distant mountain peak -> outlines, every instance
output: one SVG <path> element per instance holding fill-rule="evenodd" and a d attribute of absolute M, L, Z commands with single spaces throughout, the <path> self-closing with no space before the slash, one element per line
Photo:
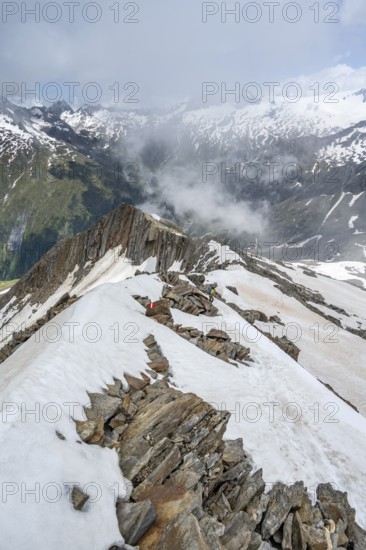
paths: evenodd
<path fill-rule="evenodd" d="M 47 112 L 50 113 L 60 116 L 63 112 L 68 112 L 72 113 L 74 112 L 70 105 L 64 100 L 61 100 L 54 103 L 50 106 L 47 108 Z"/>

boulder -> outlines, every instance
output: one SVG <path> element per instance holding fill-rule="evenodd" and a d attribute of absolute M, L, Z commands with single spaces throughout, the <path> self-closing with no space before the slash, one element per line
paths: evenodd
<path fill-rule="evenodd" d="M 265 488 L 265 484 L 263 480 L 263 472 L 261 468 L 252 476 L 247 478 L 243 484 L 236 500 L 233 504 L 233 511 L 237 512 L 245 509 L 252 499 L 256 496 L 263 493 Z M 278 529 L 275 529 L 272 534 Z"/>
<path fill-rule="evenodd" d="M 259 533 L 255 532 L 253 532 L 249 543 L 248 550 L 258 550 L 263 542 L 261 537 Z"/>
<path fill-rule="evenodd" d="M 293 518 L 293 514 L 290 513 L 287 517 L 284 523 L 283 527 L 282 546 L 282 550 L 295 550 L 293 549 L 292 540 L 292 532 Z"/>
<path fill-rule="evenodd" d="M 238 291 L 236 287 L 231 286 L 227 286 L 226 288 L 233 293 L 237 295 L 238 295 Z"/>
<path fill-rule="evenodd" d="M 132 495 L 134 499 L 139 500 L 145 492 L 147 488 L 160 484 L 175 470 L 176 470 L 181 462 L 181 454 L 179 449 L 177 446 L 173 445 L 166 456 L 165 453 L 160 456 L 157 454 L 159 460 L 158 465 L 154 462 L 148 464 L 144 471 L 143 480 L 134 490 Z"/>
<path fill-rule="evenodd" d="M 180 529 L 176 532 L 175 527 L 167 539 L 162 540 L 162 538 L 168 535 L 168 531 L 173 527 L 176 521 L 180 522 L 186 517 L 202 509 L 202 488 L 199 487 L 196 491 L 187 491 L 182 487 L 169 480 L 162 485 L 147 488 L 144 497 L 149 499 L 153 503 L 156 513 L 156 522 L 139 542 L 140 550 L 152 550 L 166 548 L 162 543 L 166 544 L 175 531 L 178 538 L 184 537 Z M 195 535 L 199 538 L 200 529 L 194 529 Z M 171 548 L 179 548 L 173 544 Z"/>
<path fill-rule="evenodd" d="M 159 374 L 164 374 L 168 373 L 169 369 L 169 363 L 166 359 L 164 360 L 156 360 L 149 363 L 148 364 L 149 368 Z"/>
<path fill-rule="evenodd" d="M 142 502 L 128 502 L 130 503 L 122 502 L 117 503 L 117 517 L 120 531 L 127 544 L 136 545 L 142 537 L 154 523 L 156 519 L 156 515 L 154 507 L 150 501 L 144 501 Z"/>
<path fill-rule="evenodd" d="M 366 550 L 366 531 L 359 526 L 359 525 L 355 523 L 352 529 L 352 533 L 350 535 L 351 540 L 354 545 L 354 550 Z"/>
<path fill-rule="evenodd" d="M 146 316 L 149 317 L 154 317 L 157 315 L 165 315 L 169 317 L 171 317 L 170 309 L 169 305 L 169 301 L 164 299 L 162 299 L 157 301 L 149 303 L 146 309 Z"/>
<path fill-rule="evenodd" d="M 269 503 L 262 525 L 262 539 L 267 540 L 281 527 L 290 511 L 296 508 L 300 508 L 304 492 L 304 486 L 303 482 L 298 482 L 289 487 L 288 487 L 282 483 L 277 483 L 270 492 L 270 498 Z"/>
<path fill-rule="evenodd" d="M 129 386 L 131 392 L 132 391 L 133 392 L 142 390 L 147 387 L 150 383 L 150 379 L 146 378 L 147 379 L 139 379 L 135 377 L 125 373 L 124 377 Z"/>
<path fill-rule="evenodd" d="M 149 348 L 153 347 L 157 345 L 157 343 L 155 339 L 154 335 L 150 334 L 148 337 L 143 340 L 143 343 Z"/>
<path fill-rule="evenodd" d="M 221 341 L 225 341 L 230 340 L 230 336 L 226 333 L 224 331 L 213 329 L 212 329 L 207 333 L 206 337 L 212 339 L 218 340 Z"/>
<path fill-rule="evenodd" d="M 122 406 L 122 402 L 120 398 L 112 397 L 106 394 L 94 393 L 90 393 L 89 395 L 91 407 L 89 408 L 85 408 L 85 412 L 88 420 L 98 420 L 101 416 L 105 422 L 120 411 Z"/>
<path fill-rule="evenodd" d="M 183 516 L 171 524 L 167 526 L 159 543 L 158 550 L 208 550 L 212 550 L 208 543 L 200 526 L 196 518 L 192 513 L 187 516 Z M 143 546 L 140 550 L 144 550 Z"/>
<path fill-rule="evenodd" d="M 320 527 L 304 525 L 303 529 L 305 536 L 306 547 L 305 545 L 303 549 L 307 548 L 309 550 L 332 550 L 333 546 L 331 542 L 329 531 L 323 527 Z"/>
<path fill-rule="evenodd" d="M 224 450 L 222 456 L 222 458 L 225 464 L 230 467 L 234 466 L 240 462 L 247 460 L 247 456 L 244 450 L 242 437 L 238 439 L 225 441 L 224 446 Z"/>
<path fill-rule="evenodd" d="M 71 499 L 74 509 L 78 511 L 81 511 L 88 500 L 89 496 L 79 489 L 78 487 L 74 486 L 72 490 L 71 497 Z"/>
<path fill-rule="evenodd" d="M 81 440 L 87 443 L 94 444 L 102 444 L 104 437 L 104 420 L 101 415 L 98 420 L 86 421 L 76 421 L 76 429 L 79 436 Z"/>
<path fill-rule="evenodd" d="M 294 550 L 306 550 L 307 547 L 306 542 L 306 535 L 304 529 L 304 527 L 302 523 L 298 511 L 293 515 L 292 532 L 292 544 Z"/>
<path fill-rule="evenodd" d="M 224 520 L 225 530 L 224 534 L 221 538 L 222 543 L 227 550 L 236 550 L 240 548 L 247 548 L 251 540 L 252 534 L 255 528 L 255 522 L 244 512 L 234 512 L 227 515 Z"/>
<path fill-rule="evenodd" d="M 300 519 L 302 523 L 310 524 L 312 522 L 313 518 L 313 508 L 311 500 L 308 494 L 304 493 L 300 509 L 298 510 Z"/>
<path fill-rule="evenodd" d="M 215 518 L 208 515 L 209 514 L 204 514 L 199 523 L 202 530 L 205 536 L 211 550 L 225 550 L 220 539 L 224 534 L 225 530 L 225 526 L 221 523 Z"/>
<path fill-rule="evenodd" d="M 355 525 L 355 510 L 350 505 L 348 501 L 347 494 L 333 488 L 333 486 L 329 483 L 327 484 L 319 484 L 317 490 L 317 497 L 319 502 L 319 506 L 325 519 L 332 519 L 336 524 L 341 518 L 346 526 L 346 533 L 350 540 L 352 541 Z"/>
<path fill-rule="evenodd" d="M 268 506 L 269 498 L 268 494 L 262 494 L 257 496 L 253 498 L 249 504 L 245 509 L 249 516 L 255 521 L 256 525 L 259 525 L 261 522 L 264 514 Z"/>

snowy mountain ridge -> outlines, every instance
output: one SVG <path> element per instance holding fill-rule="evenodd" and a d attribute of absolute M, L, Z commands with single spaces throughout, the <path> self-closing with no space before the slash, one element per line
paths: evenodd
<path fill-rule="evenodd" d="M 365 527 L 364 496 L 366 488 L 363 469 L 366 435 L 365 371 L 362 358 L 365 351 L 366 321 L 363 304 L 365 290 L 333 277 L 328 263 L 325 277 L 319 264 L 277 264 L 267 259 L 233 252 L 230 248 L 209 239 L 192 239 L 168 224 L 127 205 L 122 205 L 86 232 L 59 243 L 1 299 L 2 345 L 0 389 L 3 406 L 1 471 L 5 481 L 15 484 L 2 505 L 0 524 L 7 541 L 17 548 L 26 542 L 40 549 L 77 548 L 126 548 L 120 530 L 129 517 L 117 520 L 115 497 L 129 502 L 131 479 L 135 480 L 133 503 L 142 500 L 141 476 L 133 477 L 135 459 L 128 454 L 139 447 L 132 437 L 149 418 L 159 418 L 160 434 L 169 421 L 183 424 L 164 408 L 172 400 L 182 412 L 195 394 L 213 406 L 218 419 L 228 422 L 225 440 L 243 438 L 239 446 L 250 454 L 251 468 L 263 467 L 264 484 L 274 492 L 262 497 L 261 474 L 255 473 L 249 484 L 257 483 L 258 499 L 267 511 L 260 513 L 259 530 L 246 523 L 247 532 L 233 530 L 247 541 L 263 539 L 262 549 L 276 548 L 276 538 L 284 536 L 283 523 L 291 509 L 302 541 L 336 535 L 326 512 L 317 519 L 319 526 L 313 527 L 289 500 L 287 512 L 271 512 L 278 480 L 290 485 L 302 478 L 313 496 L 322 483 L 332 482 L 334 489 L 347 492 L 350 504 L 356 508 L 358 521 Z M 176 448 L 169 447 L 159 460 L 161 480 L 151 495 L 160 519 L 164 517 L 159 492 L 183 479 L 197 488 L 199 478 L 208 492 L 203 498 L 208 507 L 215 482 L 209 482 L 199 470 L 186 477 L 174 470 L 182 460 Z M 101 442 L 100 431 L 85 435 L 94 420 L 83 417 L 83 405 L 103 400 L 103 388 L 108 388 L 108 407 L 117 406 L 116 396 L 135 386 L 121 417 L 105 412 L 102 446 L 87 443 L 92 437 Z M 235 508 L 235 485 L 247 499 L 248 486 L 220 482 L 231 511 L 216 535 L 223 548 L 240 548 L 230 529 L 231 521 L 246 518 L 253 496 Z M 23 499 L 15 487 L 32 487 L 38 482 L 41 487 L 71 487 L 78 483 L 85 495 L 73 494 L 73 504 L 64 490 L 55 498 Z M 353 533 L 349 509 L 343 534 L 337 519 L 337 540 L 352 542 L 356 550 L 364 550 L 364 541 Z M 169 548 L 169 541 L 164 543 L 152 526 L 140 548 Z M 249 349 L 250 361 L 238 362 L 221 352 L 230 341 L 231 350 Z M 200 536 L 195 525 L 202 517 L 178 529 L 173 536 L 207 537 L 206 530 Z M 206 287 L 215 282 L 218 292 L 212 305 L 207 298 Z M 38 405 L 43 414 L 33 423 L 23 410 L 34 410 Z M 205 458 L 213 466 L 223 452 L 211 450 Z M 64 526 L 62 535 L 56 527 L 58 513 L 62 515 Z M 149 443 L 151 449 L 169 442 L 159 439 Z M 58 414 L 50 422 L 50 403 Z M 151 400 L 155 393 L 159 396 L 157 408 Z M 148 431 L 138 443 L 144 448 Z M 182 446 L 182 433 L 173 442 Z M 100 498 L 95 499 L 95 487 L 101 490 Z M 160 408 L 166 416 L 164 421 L 158 416 Z M 347 270 L 335 275 L 346 279 Z M 155 389 L 154 378 L 163 382 Z M 123 392 L 118 386 L 116 380 L 123 381 Z M 235 473 L 225 469 L 227 479 Z M 212 547 L 203 541 L 202 550 Z M 285 500 L 291 498 L 282 487 Z M 224 409 L 232 413 L 226 420 Z M 22 440 L 22 450 L 14 451 Z M 145 308 L 152 302 L 157 308 Z"/>
<path fill-rule="evenodd" d="M 333 257 L 349 261 L 364 261 L 366 245 L 366 233 L 362 213 L 366 201 L 364 148 L 366 105 L 362 91 L 345 93 L 338 98 L 338 103 L 328 103 L 327 97 L 304 97 L 294 104 L 277 97 L 272 103 L 264 101 L 257 104 L 228 104 L 196 106 L 188 101 L 167 112 L 125 111 L 97 106 L 84 106 L 74 112 L 64 101 L 48 107 L 23 108 L 7 102 L 2 104 L 0 117 L 1 215 L 0 234 L 5 249 L 0 269 L 5 279 L 21 276 L 58 240 L 88 228 L 100 217 L 122 202 L 138 205 L 176 221 L 186 229 L 198 235 L 226 227 L 229 237 L 236 235 L 243 239 L 268 241 L 274 235 L 279 245 L 306 242 L 325 250 L 329 242 L 336 242 L 337 251 Z M 203 210 L 201 200 L 184 201 L 181 194 L 198 196 L 209 193 L 211 206 Z M 304 260 L 311 254 L 304 249 Z"/>

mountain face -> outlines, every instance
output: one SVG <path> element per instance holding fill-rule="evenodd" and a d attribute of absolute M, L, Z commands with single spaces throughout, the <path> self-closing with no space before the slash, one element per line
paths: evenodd
<path fill-rule="evenodd" d="M 122 202 L 138 202 L 142 197 L 137 174 L 132 172 L 131 167 L 121 165 L 120 157 L 114 154 L 115 142 L 110 141 L 107 147 L 105 141 L 90 135 L 85 132 L 77 133 L 60 117 L 71 110 L 63 103 L 47 108 L 37 108 L 27 109 L 14 106 L 8 103 L 2 104 L 0 115 L 1 181 L 0 231 L 2 245 L 1 278 L 17 277 L 25 272 L 41 258 L 43 254 L 62 238 L 86 229 L 98 218 Z"/>
<path fill-rule="evenodd" d="M 122 202 L 142 205 L 178 222 L 193 234 L 216 233 L 230 241 L 274 243 L 276 257 L 288 259 L 283 251 L 289 242 L 301 250 L 296 258 L 363 260 L 366 243 L 363 212 L 365 207 L 365 167 L 366 103 L 362 92 L 347 93 L 336 103 L 327 103 L 327 98 L 303 98 L 295 104 L 276 98 L 274 102 L 234 106 L 226 104 L 196 108 L 187 103 L 165 113 L 131 111 L 125 112 L 99 107 L 83 107 L 75 112 L 63 102 L 51 106 L 28 109 L 2 102 L 0 116 L 0 145 L 1 183 L 0 230 L 3 252 L 0 268 L 3 278 L 13 278 L 24 273 L 58 240 L 90 227 L 95 220 Z"/>
<path fill-rule="evenodd" d="M 366 345 L 365 282 L 355 263 L 349 273 L 338 264 L 278 263 L 249 254 L 238 254 L 217 240 L 189 237 L 180 230 L 129 205 L 120 205 L 85 232 L 58 242 L 11 290 L 1 296 L 1 366 L 0 370 L 2 474 L 7 486 L 1 502 L 0 527 L 7 544 L 16 549 L 26 545 L 40 550 L 68 548 L 113 550 L 191 548 L 206 550 L 331 548 L 364 550 L 366 538 L 364 499 L 366 485 L 362 462 L 366 451 L 366 378 L 363 359 Z M 213 302 L 208 299 L 208 288 L 217 284 Z"/>

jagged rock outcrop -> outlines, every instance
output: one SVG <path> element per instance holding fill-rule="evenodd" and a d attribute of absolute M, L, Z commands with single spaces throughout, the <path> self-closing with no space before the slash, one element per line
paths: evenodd
<path fill-rule="evenodd" d="M 146 315 L 153 318 L 158 322 L 168 327 L 181 337 L 198 347 L 207 353 L 226 362 L 235 361 L 244 364 L 250 360 L 250 349 L 243 346 L 237 342 L 233 342 L 228 334 L 223 331 L 212 329 L 206 334 L 199 330 L 193 327 L 184 327 L 179 324 L 175 324 L 169 308 L 169 303 L 165 298 L 153 303 L 149 303 L 146 307 Z M 157 367 L 161 370 L 164 366 L 160 363 L 165 359 L 165 372 L 167 372 L 169 367 L 166 363 L 166 359 L 159 353 L 150 350 L 149 357 L 155 360 L 158 365 L 150 364 L 150 368 L 158 372 Z M 146 304 L 146 298 L 134 297 L 142 304 Z"/>
<path fill-rule="evenodd" d="M 182 311 L 197 316 L 201 314 L 208 316 L 214 317 L 218 315 L 218 310 L 210 301 L 207 296 L 200 289 L 185 282 L 179 282 L 172 288 L 166 284 L 163 289 L 162 296 L 168 303 L 169 307 L 181 310 Z"/>
<path fill-rule="evenodd" d="M 268 337 L 272 341 L 280 348 L 297 362 L 300 353 L 300 349 L 290 340 L 285 336 L 280 337 L 276 336 L 272 336 L 269 332 L 262 331 L 264 335 Z"/>
<path fill-rule="evenodd" d="M 13 296 L 20 300 L 28 294 L 32 294 L 32 303 L 38 302 L 43 303 L 66 279 L 68 275 L 78 269 L 75 273 L 75 281 L 80 280 L 92 267 L 99 260 L 109 251 L 119 248 L 115 261 L 123 261 L 120 256 L 124 254 L 133 264 L 138 265 L 151 257 L 156 257 L 156 271 L 161 272 L 167 271 L 175 262 L 181 262 L 184 269 L 190 267 L 210 250 L 204 240 L 191 238 L 174 230 L 159 222 L 142 211 L 130 205 L 122 204 L 115 209 L 109 214 L 103 217 L 90 229 L 73 237 L 65 239 L 56 244 L 5 296 L 0 298 L 0 308 L 4 306 Z"/>
<path fill-rule="evenodd" d="M 128 545 L 137 545 L 142 550 L 185 550 L 193 548 L 200 550 L 269 550 L 276 547 L 285 550 L 365 550 L 366 533 L 355 522 L 355 512 L 349 504 L 346 493 L 334 490 L 330 484 L 319 485 L 317 493 L 318 501 L 313 505 L 302 481 L 289 486 L 277 482 L 267 494 L 261 469 L 253 473 L 251 460 L 243 448 L 243 440 L 225 441 L 223 439 L 230 413 L 216 410 L 194 394 L 184 394 L 169 386 L 164 379 L 151 384 L 145 373 L 141 379 L 126 375 L 129 389 L 118 379 L 101 394 L 91 394 L 91 408 L 86 410 L 88 421 L 77 423 L 77 432 L 84 442 L 114 448 L 119 455 L 122 472 L 131 483 L 131 496 L 128 502 L 117 502 L 116 512 L 121 532 Z M 94 422 L 95 433 L 99 432 L 98 440 L 90 440 L 90 422 Z M 151 350 L 159 344 L 150 335 L 145 342 Z"/>
<path fill-rule="evenodd" d="M 145 339 L 144 342 L 148 349 L 147 354 L 150 360 L 152 360 L 148 364 L 150 370 L 149 373 L 153 373 L 165 375 L 168 374 L 170 365 L 168 359 L 164 356 L 160 347 L 156 341 L 153 335 L 151 335 Z"/>
<path fill-rule="evenodd" d="M 285 336 L 280 337 L 278 336 L 274 336 L 267 331 L 262 330 L 259 326 L 256 325 L 256 321 L 267 323 L 274 323 L 283 325 L 278 316 L 273 316 L 269 318 L 262 312 L 258 310 L 244 310 L 232 302 L 227 304 L 244 319 L 251 324 L 254 324 L 258 330 L 272 341 L 286 353 L 296 361 L 297 361 L 301 350 L 290 340 Z"/>

